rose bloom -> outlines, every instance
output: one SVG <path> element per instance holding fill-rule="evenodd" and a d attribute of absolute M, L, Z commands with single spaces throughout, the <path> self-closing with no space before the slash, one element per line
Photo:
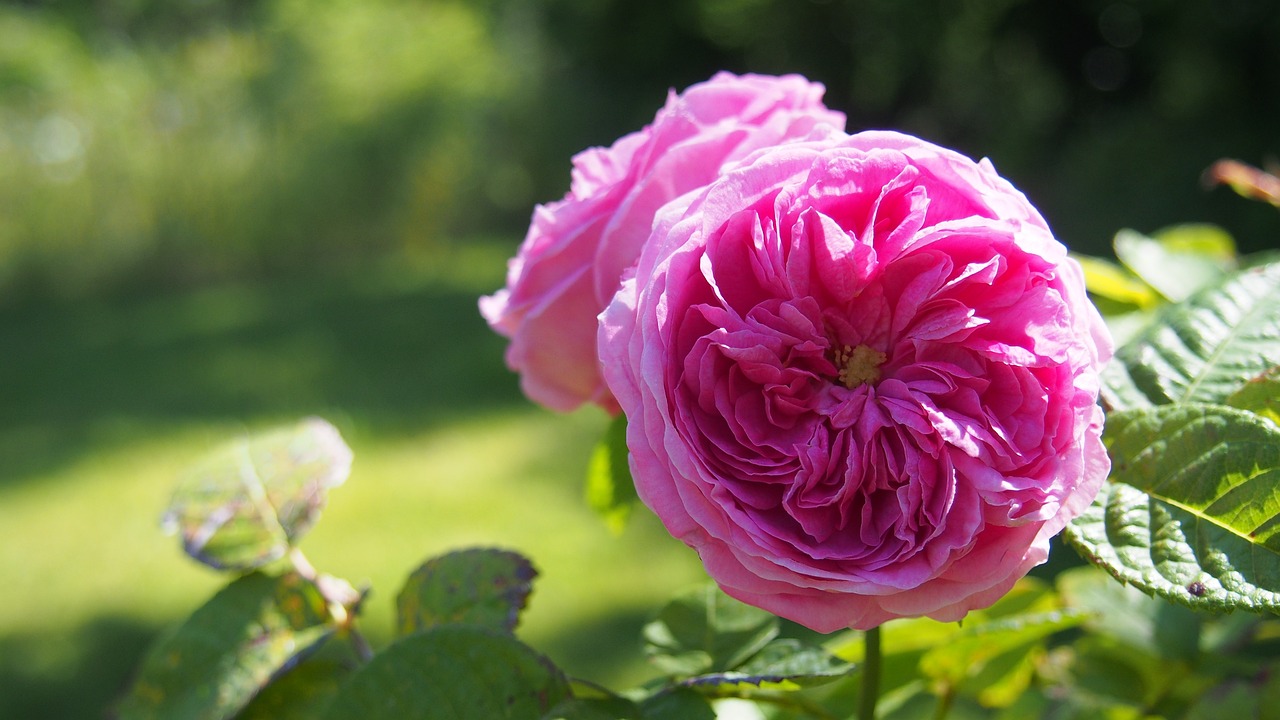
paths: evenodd
<path fill-rule="evenodd" d="M 671 95 L 650 126 L 619 139 L 610 149 L 592 148 L 574 157 L 571 190 L 562 201 L 536 208 L 527 236 L 509 265 L 507 287 L 480 301 L 480 310 L 493 329 L 511 340 L 505 358 L 509 367 L 521 374 L 522 390 L 533 400 L 553 410 L 568 411 L 589 402 L 616 412 L 616 406 L 600 375 L 596 353 L 597 316 L 617 291 L 623 272 L 634 265 L 657 210 L 673 198 L 711 182 L 725 166 L 758 149 L 805 136 L 819 123 L 844 128 L 844 114 L 826 109 L 821 102 L 824 87 L 795 75 L 780 77 L 719 73 L 708 81 Z"/>
<path fill-rule="evenodd" d="M 1050 538 L 1089 505 L 1109 470 L 1097 400 L 1100 367 L 1112 356 L 1111 338 L 1085 293 L 1082 273 L 1030 203 L 989 165 L 908 136 L 889 132 L 836 133 L 759 152 L 704 189 L 662 209 L 635 271 L 601 317 L 599 345 L 606 378 L 628 420 L 627 439 L 637 491 L 673 534 L 697 549 L 710 575 L 732 596 L 822 632 L 848 627 L 867 629 L 896 617 L 923 616 L 950 622 L 999 599 L 1032 567 L 1047 559 Z"/>

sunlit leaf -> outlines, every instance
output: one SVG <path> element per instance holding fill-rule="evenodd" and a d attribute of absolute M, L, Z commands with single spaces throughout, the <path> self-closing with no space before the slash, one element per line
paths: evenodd
<path fill-rule="evenodd" d="M 1232 237 L 1220 228 L 1210 225 L 1181 225 L 1165 229 L 1149 237 L 1131 230 L 1122 230 L 1115 236 L 1114 247 L 1117 257 L 1140 278 L 1171 301 L 1182 301 L 1200 289 L 1216 283 L 1235 267 L 1236 250 Z"/>
<path fill-rule="evenodd" d="M 1104 371 L 1103 401 L 1112 409 L 1191 402 L 1221 403 L 1252 379 L 1280 363 L 1280 262 L 1244 270 L 1216 286 L 1202 291 L 1185 302 L 1164 307 L 1149 326 L 1116 352 L 1116 357 Z"/>
<path fill-rule="evenodd" d="M 1010 616 L 977 625 L 966 623 L 962 630 L 945 643 L 925 653 L 920 663 L 920 670 L 927 676 L 952 687 L 964 686 L 967 679 L 981 677 L 983 682 L 970 683 L 977 689 L 973 693 L 987 706 L 1009 705 L 1030 682 L 1032 674 L 1031 660 L 1036 649 L 1049 635 L 1080 625 L 1087 618 L 1085 613 L 1069 610 Z M 990 667 L 996 672 L 985 672 Z"/>
<path fill-rule="evenodd" d="M 1112 478 L 1145 491 L 1153 497 L 1188 512 L 1201 521 L 1214 524 L 1280 557 L 1280 427 L 1251 413 L 1226 406 L 1191 404 L 1112 414 L 1108 421 L 1109 450 L 1113 460 Z"/>
<path fill-rule="evenodd" d="M 1227 398 L 1225 403 L 1230 406 L 1246 410 L 1280 424 L 1280 365 L 1271 368 L 1251 380 Z"/>
<path fill-rule="evenodd" d="M 1216 609 L 1280 610 L 1280 603 L 1280 426 L 1247 411 L 1224 406 L 1187 404 L 1110 414 L 1106 434 L 1113 459 L 1113 482 L 1108 483 L 1092 506 L 1067 529 L 1066 536 L 1085 556 L 1121 580 L 1188 606 Z"/>
<path fill-rule="evenodd" d="M 707 585 L 671 601 L 660 612 L 656 619 L 645 626 L 643 633 L 646 644 L 646 654 L 661 670 L 673 676 L 684 677 L 705 673 L 734 670 L 768 644 L 779 633 L 779 620 L 772 614 L 745 604 L 726 595 L 713 585 Z"/>
<path fill-rule="evenodd" d="M 594 449 L 588 465 L 585 492 L 588 505 L 599 514 L 613 532 L 618 533 L 623 529 L 632 509 L 638 500 L 628 463 L 628 452 L 626 444 L 626 417 L 621 413 L 612 419 L 604 436 Z"/>
<path fill-rule="evenodd" d="M 398 632 L 405 635 L 438 625 L 453 623 L 467 623 L 506 632 L 514 631 L 532 589 L 532 582 L 538 573 L 528 559 L 515 552 L 493 549 L 470 549 L 450 553 L 429 560 L 412 573 L 397 598 Z"/>
<path fill-rule="evenodd" d="M 295 426 L 266 432 L 226 445 L 205 458 L 182 477 L 163 519 L 167 531 L 180 533 L 185 551 L 192 557 L 215 568 L 252 569 L 283 557 L 314 524 L 326 503 L 328 491 L 346 481 L 353 455 L 332 425 L 314 417 Z"/>
<path fill-rule="evenodd" d="M 552 663 L 510 635 L 468 625 L 439 626 L 401 638 L 379 654 L 343 684 L 323 717 L 327 720 L 403 720 L 407 718 L 431 718 L 435 720 L 528 720 L 542 717 L 570 696 L 568 681 Z"/>
<path fill-rule="evenodd" d="M 232 582 L 152 648 L 141 668 L 138 679 L 118 709 L 120 720 L 219 720 L 236 715 L 273 678 L 327 639 L 335 630 L 324 599 L 312 585 L 293 572 L 276 578 L 254 573 Z"/>
<path fill-rule="evenodd" d="M 1084 272 L 1086 287 L 1096 300 L 1108 301 L 1118 307 L 1128 307 L 1138 309 L 1149 309 L 1161 304 L 1162 299 L 1154 289 L 1123 267 L 1103 258 L 1088 256 L 1072 255 L 1080 264 Z"/>
<path fill-rule="evenodd" d="M 1199 520 L 1195 515 L 1154 498 L 1125 483 L 1106 483 L 1092 505 L 1064 530 L 1064 537 L 1086 558 L 1120 580 L 1193 608 L 1216 610 L 1246 609 L 1256 611 L 1280 612 L 1280 565 L 1275 554 L 1213 523 Z"/>

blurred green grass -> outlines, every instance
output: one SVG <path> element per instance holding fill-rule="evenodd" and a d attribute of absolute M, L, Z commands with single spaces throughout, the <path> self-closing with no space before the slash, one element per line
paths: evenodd
<path fill-rule="evenodd" d="M 335 421 L 356 453 L 353 472 L 302 547 L 319 569 L 373 587 L 363 625 L 376 644 L 388 641 L 395 593 L 410 571 L 429 556 L 464 546 L 506 546 L 529 555 L 541 572 L 521 633 L 528 641 L 583 678 L 626 685 L 647 677 L 639 659 L 639 627 L 669 594 L 700 577 L 696 559 L 643 512 L 620 537 L 613 537 L 582 500 L 581 479 L 591 447 L 606 421 L 598 411 L 556 417 L 525 402 L 501 361 L 502 341 L 490 332 L 474 308 L 477 296 L 499 285 L 507 249 L 478 241 L 424 269 L 395 269 L 312 282 L 244 283 L 195 291 L 9 308 L 0 317 L 0 344 L 6 351 L 0 406 L 0 440 L 7 463 L 0 470 L 0 580 L 8 592 L 0 608 L 0 718 L 95 718 L 121 690 L 151 636 L 200 604 L 225 578 L 188 560 L 157 525 L 175 476 L 204 451 L 244 431 L 314 413 Z"/>

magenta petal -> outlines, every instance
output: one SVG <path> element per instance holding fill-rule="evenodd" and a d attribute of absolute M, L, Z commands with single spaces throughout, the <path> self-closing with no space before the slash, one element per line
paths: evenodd
<path fill-rule="evenodd" d="M 1047 554 L 1049 538 L 1087 507 L 1110 468 L 1101 441 L 1098 371 L 1112 354 L 1110 337 L 1084 292 L 1082 275 L 1027 201 L 989 166 L 907 136 L 877 131 L 850 136 L 830 132 L 758 151 L 706 186 L 663 208 L 630 279 L 599 318 L 598 350 L 608 384 L 626 418 L 636 490 L 672 533 L 697 550 L 711 576 L 732 596 L 826 633 L 844 627 L 869 628 L 896 617 L 925 616 L 951 621 L 997 600 Z"/>
<path fill-rule="evenodd" d="M 705 187 L 730 167 L 760 149 L 809 137 L 825 127 L 833 132 L 844 127 L 844 116 L 821 105 L 822 86 L 795 75 L 779 77 L 722 73 L 669 97 L 650 125 L 615 142 L 610 148 L 590 148 L 574 157 L 570 192 L 560 201 L 536 208 L 527 236 L 510 264 L 506 287 L 481 302 L 481 312 L 494 330 L 513 341 L 507 364 L 521 375 L 521 384 L 530 398 L 552 409 L 567 411 L 589 402 L 613 412 L 617 407 L 603 378 L 594 343 L 598 317 L 630 271 L 660 219 L 662 209 L 685 194 Z"/>

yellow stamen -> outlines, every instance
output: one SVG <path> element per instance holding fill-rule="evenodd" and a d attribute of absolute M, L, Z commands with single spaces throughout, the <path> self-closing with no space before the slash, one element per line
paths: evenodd
<path fill-rule="evenodd" d="M 838 380 L 848 388 L 853 389 L 866 383 L 873 383 L 880 379 L 881 375 L 879 367 L 887 358 L 886 354 L 861 344 L 852 348 L 847 344 L 836 351 L 834 361 L 838 368 Z"/>

